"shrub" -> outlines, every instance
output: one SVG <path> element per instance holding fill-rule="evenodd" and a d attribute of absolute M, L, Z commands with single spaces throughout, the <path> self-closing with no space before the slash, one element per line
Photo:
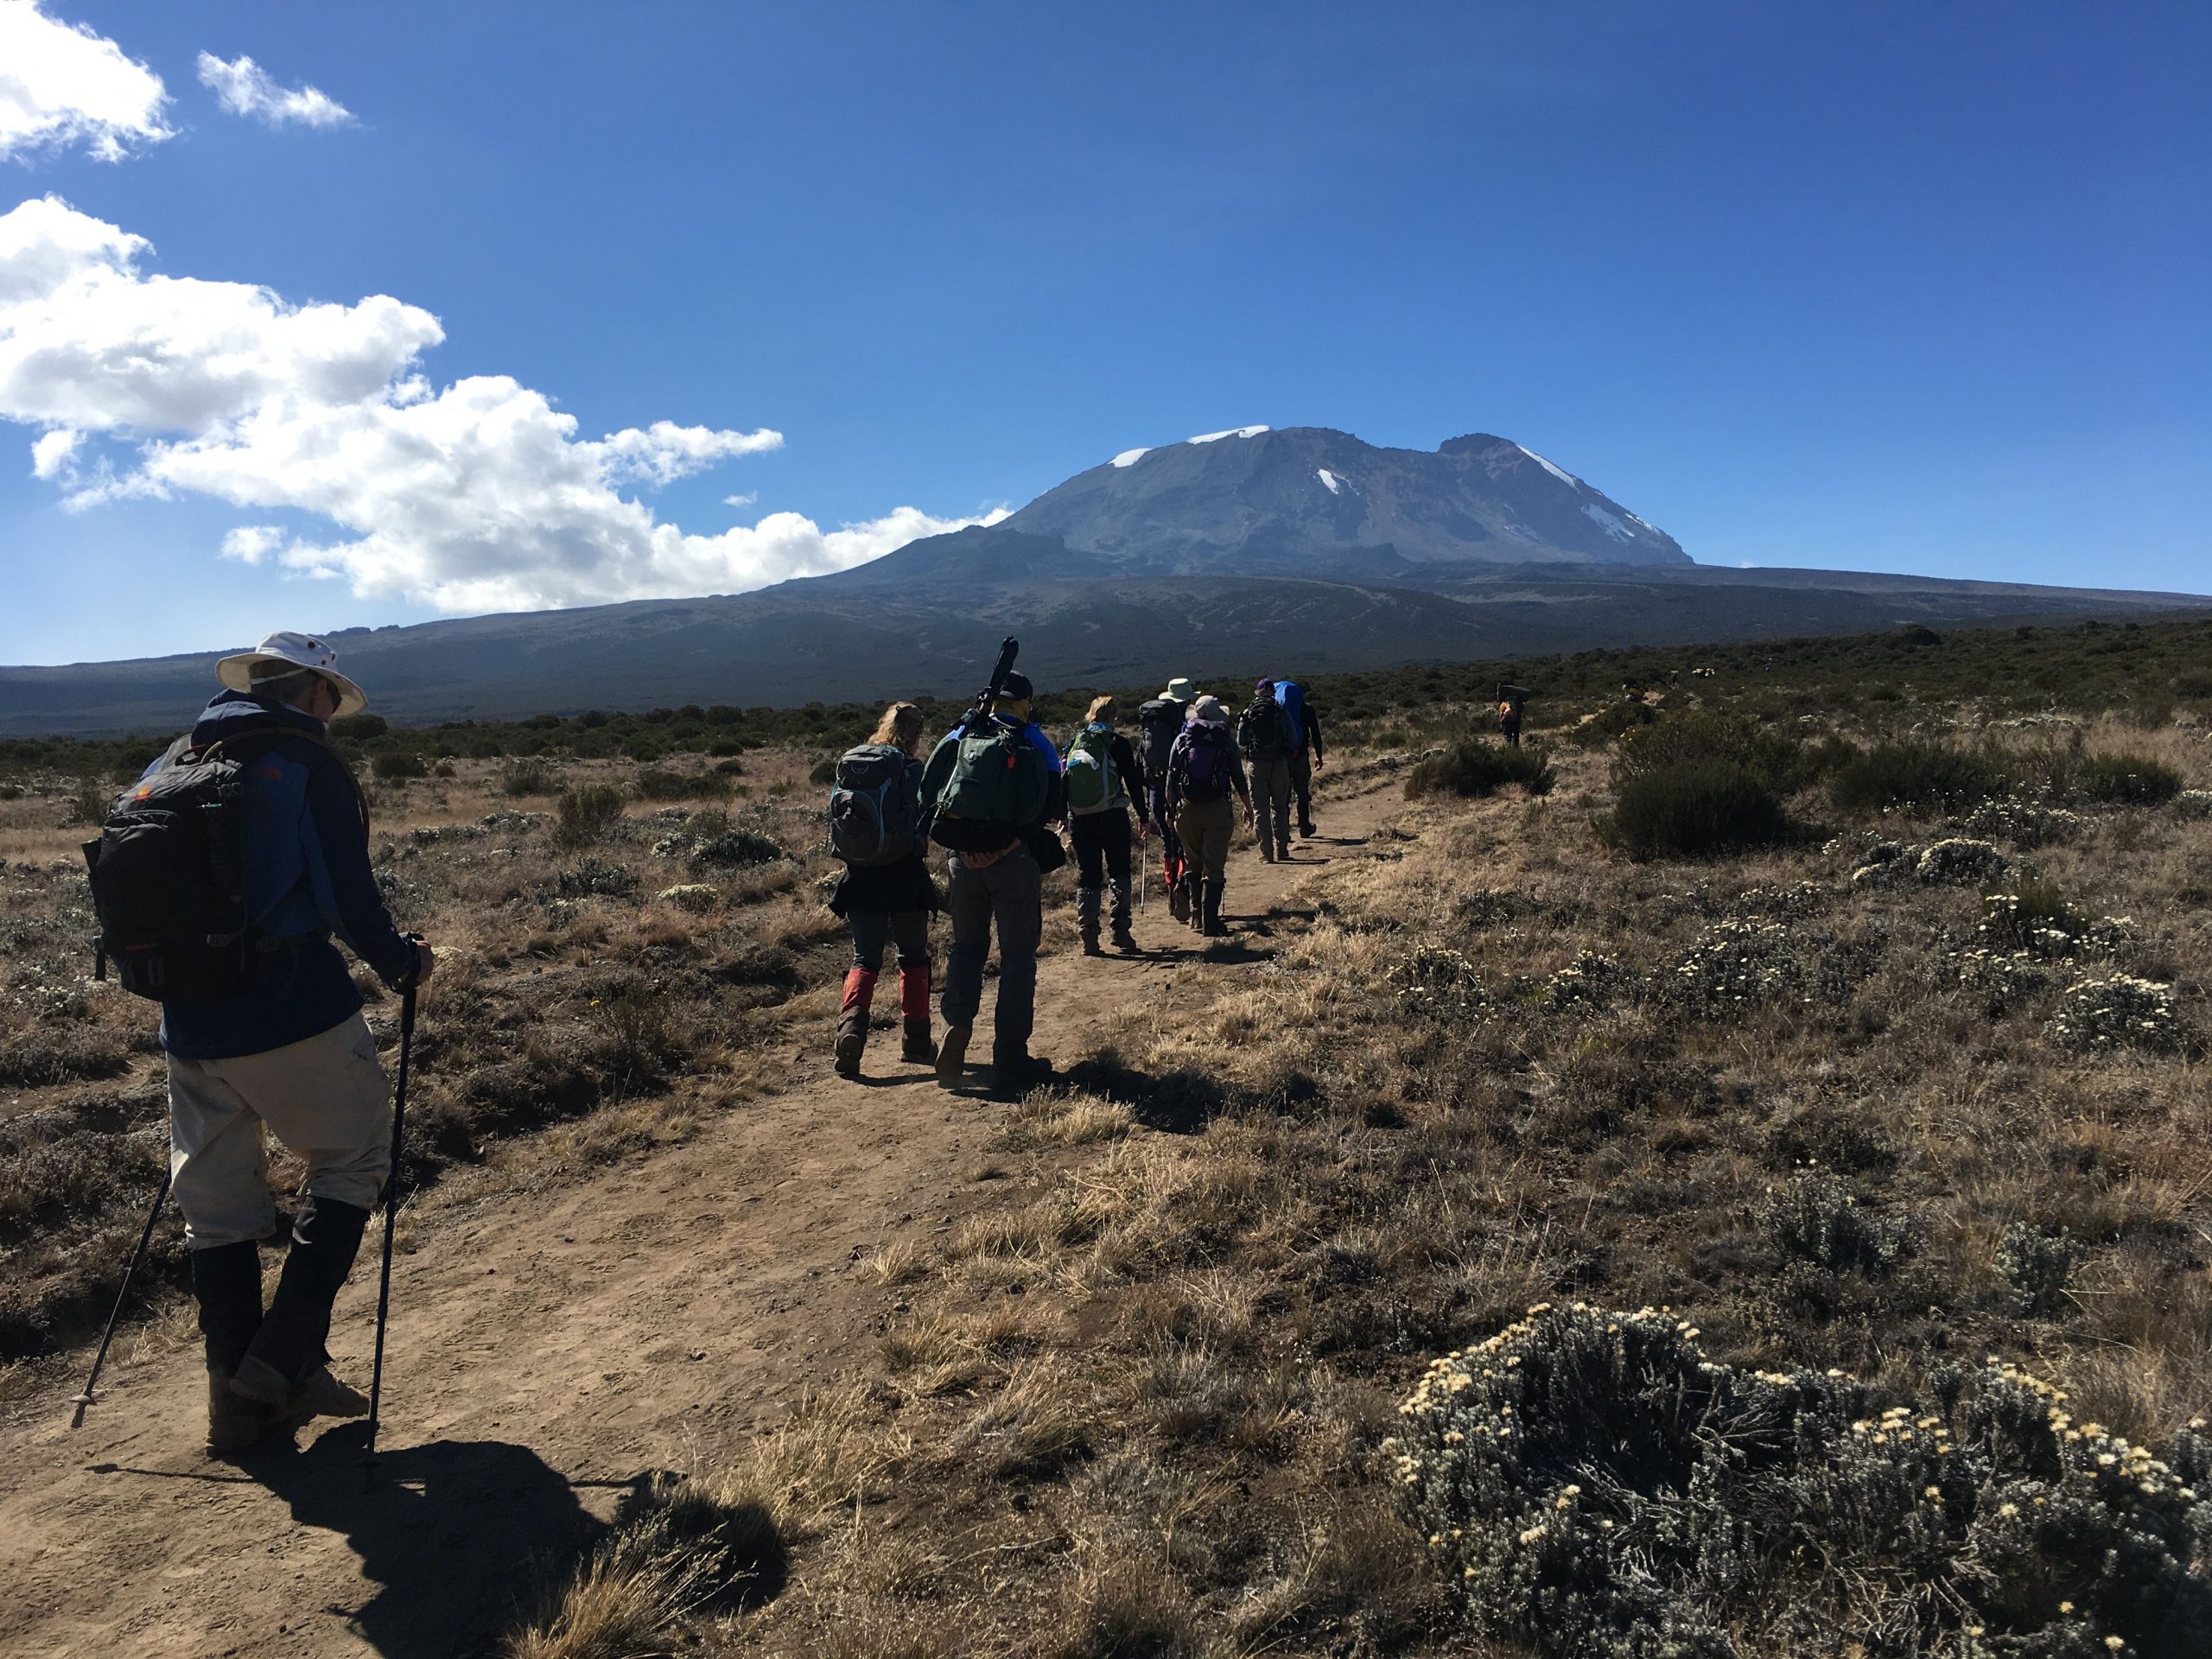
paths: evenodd
<path fill-rule="evenodd" d="M 1764 1219 L 1769 1233 L 1786 1252 L 1830 1273 L 1854 1271 L 1870 1277 L 1887 1277 L 1913 1250 L 1912 1228 L 1909 1218 L 1876 1216 L 1862 1208 L 1846 1182 L 1826 1171 L 1814 1170 L 1796 1176 L 1783 1191 L 1770 1198 Z"/>
<path fill-rule="evenodd" d="M 541 760 L 528 758 L 514 761 L 504 768 L 500 775 L 499 785 L 501 794 L 513 798 L 537 797 L 555 793 L 558 787 L 553 770 Z"/>
<path fill-rule="evenodd" d="M 633 791 L 641 800 L 675 800 L 717 798 L 728 794 L 728 779 L 718 772 L 687 772 L 659 768 L 648 768 L 641 771 L 632 783 Z"/>
<path fill-rule="evenodd" d="M 2013 1288 L 2017 1310 L 2025 1317 L 2056 1319 L 2073 1311 L 2074 1304 L 2067 1294 L 2072 1272 L 2083 1258 L 2083 1249 L 2063 1227 L 2039 1228 L 2020 1222 L 2008 1229 L 1996 1255 L 1996 1266 Z"/>
<path fill-rule="evenodd" d="M 389 723 L 384 715 L 372 713 L 364 713 L 332 720 L 327 728 L 327 734 L 334 741 L 363 741 L 384 736 L 390 731 Z"/>
<path fill-rule="evenodd" d="M 1999 792 L 2005 780 L 2001 771 L 1989 758 L 1934 743 L 1901 740 L 1880 744 L 1841 764 L 1829 781 L 1834 804 L 1846 810 L 1878 810 L 1903 806 L 1962 810 Z"/>
<path fill-rule="evenodd" d="M 2182 791 L 2184 780 L 2177 770 L 2160 760 L 2133 753 L 2090 754 L 2083 758 L 2079 772 L 2079 789 L 2088 798 L 2101 803 L 2136 805 L 2157 805 L 2172 799 Z"/>
<path fill-rule="evenodd" d="M 1541 1306 L 1494 1338 L 1434 1362 L 1404 1405 L 1391 1453 L 1399 1503 L 1478 1631 L 1576 1659 L 1707 1659 L 1783 1651 L 2057 1655 L 2193 1652 L 2212 1609 L 2212 1587 L 2195 1567 L 2212 1445 L 2183 1429 L 2162 1459 L 2093 1424 L 2075 1425 L 2057 1390 L 2007 1365 L 1990 1363 L 1972 1381 L 1954 1367 L 1928 1377 L 1935 1403 L 1877 1404 L 1870 1389 L 1840 1372 L 1751 1373 L 1706 1359 L 1688 1324 L 1649 1308 L 1632 1313 Z"/>
<path fill-rule="evenodd" d="M 556 877 L 556 889 L 557 898 L 572 899 L 591 896 L 626 897 L 635 893 L 642 884 L 639 875 L 626 868 L 588 856 L 572 869 L 561 871 Z"/>
<path fill-rule="evenodd" d="M 1539 749 L 1511 747 L 1478 739 L 1423 758 L 1409 771 L 1403 791 L 1407 798 L 1413 799 L 1437 793 L 1448 793 L 1465 798 L 1485 798 L 1508 784 L 1520 784 L 1530 796 L 1548 795 L 1556 780 L 1548 758 Z"/>
<path fill-rule="evenodd" d="M 698 842 L 689 855 L 692 865 L 741 868 L 790 857 L 786 850 L 772 839 L 753 831 L 734 829 Z"/>
<path fill-rule="evenodd" d="M 1598 823 L 1603 837 L 1633 857 L 1691 856 L 1778 844 L 1791 834 L 1789 821 L 1770 785 L 1740 765 L 1727 761 L 1703 761 L 1639 773 L 1621 785 L 1613 810 Z"/>
<path fill-rule="evenodd" d="M 1652 723 L 1657 717 L 1656 710 L 1646 703 L 1623 699 L 1610 703 L 1574 728 L 1570 739 L 1580 747 L 1599 749 L 1627 732 Z"/>
<path fill-rule="evenodd" d="M 809 776 L 810 782 L 814 785 L 825 787 L 835 784 L 837 761 L 836 757 L 830 757 L 817 763 L 810 771 Z"/>
<path fill-rule="evenodd" d="M 2163 1052 L 2179 1046 L 2183 1032 L 2170 986 L 2121 974 L 2080 982 L 2067 989 L 2060 1013 L 2048 1024 L 2048 1033 L 2061 1046 L 2078 1052 L 2091 1052 L 2127 1046 Z"/>
<path fill-rule="evenodd" d="M 1751 772 L 1775 791 L 1786 791 L 1796 786 L 1806 765 L 1801 744 L 1787 732 L 1761 725 L 1743 715 L 1708 709 L 1685 709 L 1623 734 L 1614 765 L 1614 781 L 1617 788 L 1637 777 L 1705 763 L 1728 762 Z"/>
<path fill-rule="evenodd" d="M 1933 842 L 1920 853 L 1914 872 L 1922 882 L 1936 885 L 1967 885 L 1996 880 L 2009 872 L 2010 861 L 1987 842 L 1957 836 Z"/>
<path fill-rule="evenodd" d="M 86 781 L 79 785 L 68 798 L 69 818 L 65 821 L 65 828 L 71 823 L 88 827 L 98 826 L 103 823 L 114 798 L 113 793 L 95 781 Z"/>
<path fill-rule="evenodd" d="M 592 784 L 566 790 L 560 798 L 554 837 L 557 845 L 572 849 L 594 844 L 613 834 L 621 822 L 624 798 L 619 787 L 605 784 Z"/>
<path fill-rule="evenodd" d="M 423 778 L 428 775 L 429 766 L 422 754 L 408 752 L 392 751 L 378 753 L 372 758 L 371 767 L 372 776 L 380 782 Z"/>

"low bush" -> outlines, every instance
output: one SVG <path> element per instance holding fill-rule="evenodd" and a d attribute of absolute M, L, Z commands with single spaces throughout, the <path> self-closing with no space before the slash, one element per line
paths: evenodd
<path fill-rule="evenodd" d="M 1639 773 L 1621 785 L 1613 810 L 1599 819 L 1599 831 L 1607 842 L 1634 857 L 1692 856 L 1779 844 L 1791 835 L 1791 825 L 1770 785 L 1740 765 L 1724 760 L 1695 762 Z"/>
<path fill-rule="evenodd" d="M 404 751 L 378 753 L 372 757 L 371 764 L 372 775 L 379 781 L 393 781 L 423 778 L 429 775 L 429 765 L 422 754 Z"/>
<path fill-rule="evenodd" d="M 1745 715 L 1692 708 L 1666 715 L 1650 724 L 1626 732 L 1621 738 L 1613 769 L 1616 787 L 1637 777 L 1707 763 L 1727 762 L 1739 766 L 1779 793 L 1797 787 L 1807 767 L 1807 759 L 1802 745 L 1789 732 L 1760 724 Z"/>
<path fill-rule="evenodd" d="M 1511 747 L 1478 739 L 1423 758 L 1408 772 L 1404 788 L 1406 798 L 1414 799 L 1433 794 L 1446 793 L 1465 798 L 1486 798 L 1508 784 L 1520 784 L 1531 797 L 1548 794 L 1554 784 L 1554 774 L 1548 759 L 1540 749 Z"/>
<path fill-rule="evenodd" d="M 648 766 L 638 774 L 632 787 L 641 800 L 676 800 L 721 798 L 729 793 L 729 779 L 718 772 L 690 772 Z"/>
<path fill-rule="evenodd" d="M 531 757 L 512 761 L 499 773 L 499 786 L 501 794 L 512 798 L 538 797 L 556 793 L 559 787 L 554 770 L 542 760 Z"/>
<path fill-rule="evenodd" d="M 1577 747 L 1592 749 L 1601 748 L 1625 733 L 1652 723 L 1657 717 L 1656 710 L 1647 703 L 1623 699 L 1608 704 L 1573 728 L 1570 739 Z"/>
<path fill-rule="evenodd" d="M 571 849 L 595 844 L 613 833 L 621 823 L 624 796 L 620 787 L 607 784 L 592 784 L 566 790 L 560 798 L 554 837 L 557 845 Z"/>
<path fill-rule="evenodd" d="M 2180 794 L 2185 781 L 2178 771 L 2163 761 L 2133 753 L 2090 754 L 2084 757 L 2079 769 L 2078 785 L 2082 793 L 2089 800 L 2113 804 L 2146 805 L 2162 804 Z"/>
<path fill-rule="evenodd" d="M 1878 1404 L 1874 1390 L 1839 1371 L 1751 1372 L 1707 1360 L 1689 1325 L 1649 1308 L 1632 1313 L 1540 1306 L 1494 1338 L 1434 1362 L 1402 1410 L 1394 1468 L 1400 1504 L 1478 1631 L 1575 1659 L 1720 1659 L 1781 1651 L 2056 1656 L 2201 1652 L 2212 1595 L 2202 1566 L 2212 1443 L 2184 1428 L 2163 1457 L 2070 1415 L 2061 1392 L 2011 1366 L 1990 1362 L 1974 1376 L 1942 1366 L 1927 1377 L 1933 1401 Z"/>
<path fill-rule="evenodd" d="M 1835 806 L 1844 810 L 1878 810 L 1898 807 L 1963 810 L 1999 792 L 2005 780 L 2002 769 L 1988 756 L 1915 740 L 1881 743 L 1845 761 L 1830 778 L 1830 794 Z"/>

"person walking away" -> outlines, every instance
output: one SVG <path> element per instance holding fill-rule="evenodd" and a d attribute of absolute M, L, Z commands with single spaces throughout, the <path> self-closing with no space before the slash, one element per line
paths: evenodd
<path fill-rule="evenodd" d="M 1042 876 L 1065 859 L 1047 825 L 1062 818 L 1065 810 L 1058 751 L 1030 716 L 1034 689 L 1027 675 L 1009 673 L 990 715 L 973 711 L 938 744 L 925 767 L 921 804 L 931 837 L 951 853 L 949 907 L 952 934 L 941 1002 L 946 1029 L 935 1058 L 938 1081 L 944 1088 L 958 1087 L 981 1001 L 984 967 L 995 925 L 1000 960 L 991 1078 L 994 1092 L 1018 1092 L 1051 1076 L 1051 1066 L 1027 1052 L 1033 1025 L 1037 950 L 1041 938 Z"/>
<path fill-rule="evenodd" d="M 1139 758 L 1144 772 L 1147 812 L 1160 836 L 1161 871 L 1173 919 L 1188 924 L 1192 918 L 1185 875 L 1189 874 L 1185 849 L 1175 830 L 1166 796 L 1167 770 L 1172 748 L 1181 733 L 1197 690 L 1187 677 L 1172 677 L 1161 695 L 1143 703 L 1139 709 Z"/>
<path fill-rule="evenodd" d="M 1314 774 L 1323 769 L 1325 756 L 1319 721 L 1301 683 L 1281 679 L 1275 683 L 1274 696 L 1288 717 L 1298 745 L 1290 754 L 1291 781 L 1297 810 L 1298 833 L 1301 838 L 1311 839 L 1316 833 L 1311 812 L 1312 784 Z"/>
<path fill-rule="evenodd" d="M 1238 718 L 1236 744 L 1250 767 L 1250 800 L 1256 814 L 1256 832 L 1262 856 L 1270 862 L 1288 858 L 1292 784 L 1290 754 L 1295 746 L 1289 717 L 1274 696 L 1274 681 L 1264 678 L 1256 682 L 1254 698 Z"/>
<path fill-rule="evenodd" d="M 1063 762 L 1070 833 L 1078 868 L 1076 894 L 1078 925 L 1084 954 L 1098 957 L 1102 897 L 1111 887 L 1111 941 L 1118 950 L 1135 951 L 1138 945 L 1130 930 L 1131 810 L 1136 813 L 1136 834 L 1149 837 L 1150 822 L 1144 779 L 1129 740 L 1115 729 L 1116 699 L 1103 695 L 1090 704 L 1085 724 L 1067 746 Z"/>
<path fill-rule="evenodd" d="M 351 773 L 324 736 L 327 721 L 367 706 L 360 688 L 336 670 L 337 653 L 315 637 L 281 632 L 215 665 L 221 690 L 181 740 L 151 765 L 109 818 L 92 868 L 105 957 L 116 963 L 125 986 L 162 1001 L 160 1043 L 167 1056 L 173 1190 L 181 1213 L 209 1382 L 207 1449 L 232 1455 L 317 1416 L 361 1416 L 369 1401 L 332 1374 L 325 1345 L 334 1307 L 389 1171 L 389 1085 L 337 938 L 395 989 L 428 983 L 436 962 L 431 947 L 398 931 L 385 907 L 370 861 L 367 811 Z M 162 836 L 198 854 L 178 859 L 154 902 L 189 905 L 182 889 L 236 857 L 244 899 L 236 949 L 216 935 L 132 946 L 126 915 L 149 890 L 127 882 L 133 856 L 164 857 Z M 276 1232 L 276 1210 L 267 1173 L 264 1130 L 304 1160 L 303 1186 L 278 1283 L 264 1310 L 259 1244 Z M 214 813 L 185 792 L 232 767 L 236 790 Z M 200 815 L 188 832 L 184 810 L 162 814 L 164 801 Z"/>
<path fill-rule="evenodd" d="M 1497 715 L 1499 728 L 1507 747 L 1519 748 L 1522 722 L 1521 705 L 1518 702 L 1509 698 L 1499 702 Z"/>
<path fill-rule="evenodd" d="M 867 1040 L 871 1007 L 887 941 L 895 944 L 903 1031 L 902 1061 L 933 1063 L 928 931 L 931 915 L 941 905 L 925 862 L 928 843 L 920 832 L 924 715 L 918 705 L 900 701 L 887 706 L 868 741 L 849 751 L 838 761 L 830 805 L 831 850 L 846 863 L 829 906 L 848 924 L 853 947 L 852 964 L 846 976 L 835 1045 L 835 1068 L 840 1076 L 858 1077 Z"/>
<path fill-rule="evenodd" d="M 1221 918 L 1228 850 L 1235 823 L 1235 798 L 1242 803 L 1247 823 L 1253 822 L 1253 797 L 1222 704 L 1209 695 L 1195 699 L 1187 725 L 1170 752 L 1167 798 L 1192 871 L 1186 875 L 1192 929 L 1208 937 L 1223 937 L 1228 931 Z"/>

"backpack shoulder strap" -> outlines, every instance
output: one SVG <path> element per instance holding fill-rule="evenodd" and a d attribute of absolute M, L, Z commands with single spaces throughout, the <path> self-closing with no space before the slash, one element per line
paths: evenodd
<path fill-rule="evenodd" d="M 264 751 L 285 739 L 295 739 L 312 746 L 329 758 L 347 784 L 364 832 L 369 829 L 370 819 L 364 792 L 346 759 L 324 735 L 274 721 L 250 725 L 241 732 L 227 734 L 200 753 L 212 753 L 218 749 L 234 755 L 243 744 Z"/>

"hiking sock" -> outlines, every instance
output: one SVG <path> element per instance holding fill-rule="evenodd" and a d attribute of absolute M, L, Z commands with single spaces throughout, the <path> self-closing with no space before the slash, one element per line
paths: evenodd
<path fill-rule="evenodd" d="M 191 1283 L 199 1310 L 199 1326 L 204 1339 L 207 1369 L 227 1379 L 247 1353 L 263 1321 L 261 1268 L 258 1241 L 247 1240 L 189 1252 Z"/>
<path fill-rule="evenodd" d="M 367 1209 L 309 1193 L 295 1219 L 291 1243 L 276 1291 L 246 1356 L 266 1364 L 292 1385 L 328 1361 L 325 1348 L 335 1296 L 351 1269 L 371 1214 Z"/>
<path fill-rule="evenodd" d="M 878 972 L 855 967 L 846 976 L 835 1047 L 835 1068 L 841 1076 L 857 1077 L 866 1042 L 870 1009 Z"/>

